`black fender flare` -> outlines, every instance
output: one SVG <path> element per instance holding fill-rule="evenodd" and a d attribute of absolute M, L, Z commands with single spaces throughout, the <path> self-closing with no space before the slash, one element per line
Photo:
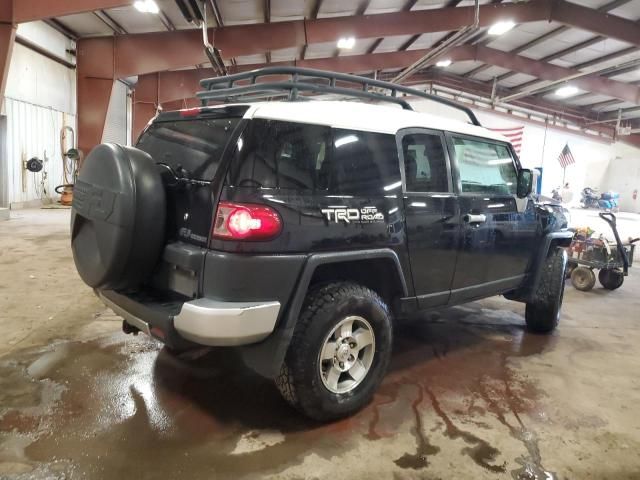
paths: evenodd
<path fill-rule="evenodd" d="M 569 247 L 573 238 L 573 232 L 565 230 L 548 233 L 541 240 L 540 246 L 529 271 L 529 277 L 525 285 L 517 290 L 508 292 L 504 295 L 507 299 L 528 303 L 536 291 L 541 278 L 541 274 L 542 268 L 551 248 L 560 247 Z"/>
<path fill-rule="evenodd" d="M 240 354 L 245 365 L 257 373 L 268 378 L 274 378 L 279 374 L 281 366 L 284 360 L 300 313 L 314 273 L 320 265 L 353 261 L 357 260 L 386 259 L 392 261 L 395 266 L 401 284 L 402 296 L 408 296 L 408 290 L 404 274 L 397 254 L 389 248 L 339 252 L 315 253 L 308 256 L 302 268 L 296 283 L 296 289 L 292 294 L 275 330 L 267 339 L 260 343 L 239 348 Z"/>

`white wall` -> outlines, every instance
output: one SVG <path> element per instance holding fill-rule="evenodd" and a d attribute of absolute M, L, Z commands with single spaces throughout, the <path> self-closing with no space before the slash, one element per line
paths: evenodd
<path fill-rule="evenodd" d="M 16 44 L 13 51 L 2 113 L 6 118 L 6 129 L 4 142 L 5 146 L 0 163 L 0 180 L 3 184 L 4 198 L 0 201 L 14 208 L 40 200 L 48 201 L 59 197 L 53 191 L 55 186 L 64 183 L 62 157 L 60 149 L 60 131 L 65 124 L 76 128 L 76 85 L 75 70 L 66 67 L 20 44 Z M 20 25 L 18 34 L 41 45 L 59 56 L 66 55 L 65 49 L 74 47 L 72 42 L 42 23 Z M 34 174 L 23 169 L 23 162 L 34 156 L 44 159 L 48 157 L 43 172 Z"/>
<path fill-rule="evenodd" d="M 603 189 L 617 191 L 620 195 L 620 201 L 619 206 L 622 211 L 640 213 L 640 149 L 621 143 L 617 143 L 615 147 L 616 158 L 610 164 L 606 174 L 603 180 Z M 632 198 L 635 190 L 636 198 Z"/>

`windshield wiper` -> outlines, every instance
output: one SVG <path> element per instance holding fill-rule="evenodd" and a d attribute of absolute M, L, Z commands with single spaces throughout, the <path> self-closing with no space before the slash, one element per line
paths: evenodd
<path fill-rule="evenodd" d="M 174 187 L 180 185 L 191 185 L 206 186 L 211 185 L 211 181 L 192 179 L 189 171 L 183 168 L 179 165 L 175 171 L 169 164 L 158 162 L 155 164 L 163 168 L 162 175 L 163 179 L 169 179 L 171 183 L 165 182 L 167 186 Z"/>

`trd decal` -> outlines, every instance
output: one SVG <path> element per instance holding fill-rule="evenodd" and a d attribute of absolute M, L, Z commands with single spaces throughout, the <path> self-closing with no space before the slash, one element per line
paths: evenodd
<path fill-rule="evenodd" d="M 379 212 L 376 207 L 369 206 L 358 209 L 354 208 L 339 207 L 337 208 L 327 208 L 320 210 L 326 217 L 328 221 L 338 223 L 342 221 L 346 223 L 373 223 L 384 222 L 384 217 L 383 213 Z"/>

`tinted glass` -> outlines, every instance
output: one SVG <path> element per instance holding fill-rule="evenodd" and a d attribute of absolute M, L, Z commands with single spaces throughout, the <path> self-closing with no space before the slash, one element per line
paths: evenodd
<path fill-rule="evenodd" d="M 411 134 L 403 136 L 402 141 L 407 191 L 414 192 L 448 192 L 448 175 L 446 165 L 446 159 L 443 144 L 440 136 L 433 134 Z"/>
<path fill-rule="evenodd" d="M 253 119 L 248 125 L 238 141 L 235 156 L 229 172 L 229 183 L 234 186 L 240 186 L 305 190 L 326 189 L 327 185 L 321 178 L 322 166 L 329 148 L 330 127 L 257 119 Z"/>
<path fill-rule="evenodd" d="M 400 187 L 400 177 L 397 152 L 394 136 L 390 135 L 335 129 L 323 126 L 259 119 L 254 119 L 249 124 L 239 139 L 234 159 L 228 177 L 228 183 L 233 186 L 310 190 L 328 193 L 355 195 L 381 195 Z"/>
<path fill-rule="evenodd" d="M 365 196 L 372 195 L 390 194 L 399 190 L 401 186 L 398 155 L 394 135 L 335 129 L 334 133 L 332 166 L 333 176 L 330 183 L 337 193 Z"/>
<path fill-rule="evenodd" d="M 180 166 L 187 171 L 192 178 L 210 180 L 214 175 L 219 165 L 223 151 L 240 118 L 218 119 L 200 119 L 159 122 L 152 124 L 139 140 L 137 147 L 151 155 L 156 162 L 167 164 L 175 170 Z"/>
<path fill-rule="evenodd" d="M 515 194 L 517 189 L 517 172 L 509 150 L 506 146 L 485 141 L 454 137 L 453 139 L 460 176 L 463 193 L 504 194 Z"/>

